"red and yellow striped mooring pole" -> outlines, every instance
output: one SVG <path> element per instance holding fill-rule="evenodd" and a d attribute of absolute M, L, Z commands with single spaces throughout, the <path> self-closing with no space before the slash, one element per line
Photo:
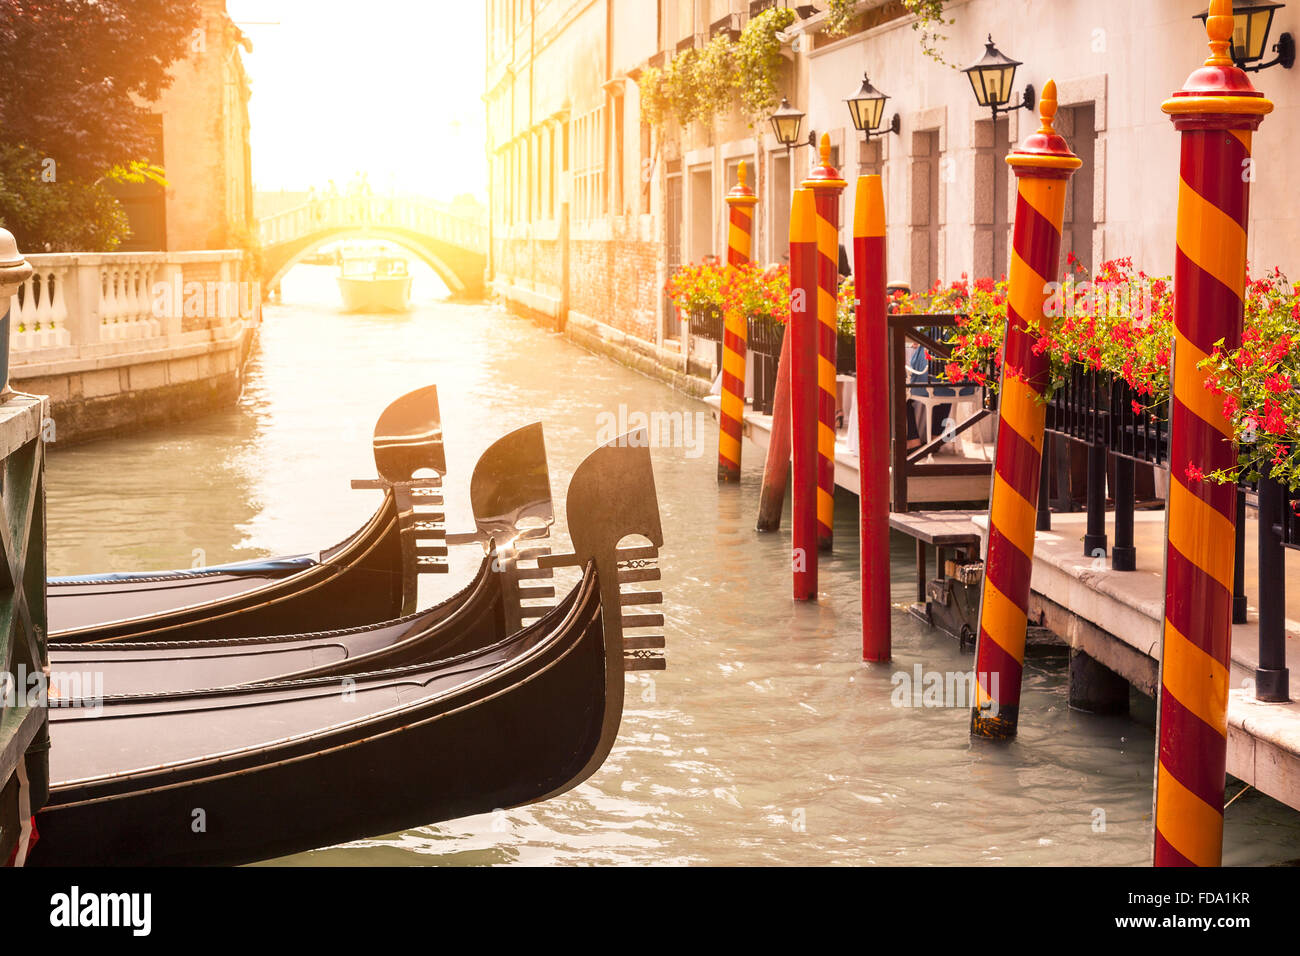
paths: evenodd
<path fill-rule="evenodd" d="M 830 162 L 831 146 L 828 134 L 823 134 L 820 143 L 820 165 L 813 169 L 802 185 L 815 195 L 818 265 L 817 278 L 818 288 L 816 312 L 818 319 L 818 444 L 817 545 L 820 550 L 831 550 L 834 506 L 835 422 L 837 404 L 836 379 L 838 269 L 839 261 L 839 198 L 847 184 Z"/>
<path fill-rule="evenodd" d="M 789 322 L 791 447 L 792 451 L 792 544 L 793 596 L 795 600 L 814 600 L 817 594 L 818 578 L 817 540 L 818 536 L 818 323 L 817 306 L 818 274 L 818 219 L 812 190 L 800 188 L 793 192 L 789 231 L 791 305 Z"/>
<path fill-rule="evenodd" d="M 1033 353 L 1033 344 L 1049 322 L 1043 313 L 1050 283 L 1057 280 L 1067 180 L 1082 163 L 1052 126 L 1058 103 L 1055 82 L 1047 81 L 1040 102 L 1041 127 L 1005 159 L 1017 176 L 1018 191 L 1009 279 L 1006 332 L 999 406 L 1000 412 L 990 504 L 988 542 L 975 657 L 976 702 L 972 710 L 971 736 L 1013 738 L 1017 729 L 1046 407 L 1039 399 L 1047 384 L 1050 357 Z"/>
<path fill-rule="evenodd" d="M 890 486 L 889 481 L 890 409 L 888 374 L 885 209 L 881 176 L 869 175 L 857 178 L 853 231 L 853 269 L 856 304 L 856 394 L 860 476 L 860 533 L 863 660 L 888 661 L 891 655 L 891 606 L 889 537 Z"/>
<path fill-rule="evenodd" d="M 1234 574 L 1232 542 L 1235 528 L 1235 491 L 1232 486 L 1188 479 L 1189 464 L 1208 472 L 1236 465 L 1236 448 L 1219 400 L 1206 390 L 1199 364 L 1221 339 L 1228 350 L 1240 345 L 1246 268 L 1251 135 L 1273 106 L 1232 62 L 1229 49 L 1233 25 L 1231 0 L 1214 0 L 1207 23 L 1211 56 L 1163 106 L 1181 135 L 1181 149 L 1174 306 L 1175 340 L 1170 419 L 1170 476 L 1167 512 L 1166 585 L 1156 768 L 1154 862 L 1158 866 L 1216 866 L 1221 863 L 1227 738 L 1227 709 Z"/>
<path fill-rule="evenodd" d="M 718 481 L 739 481 L 740 475 L 746 381 L 747 318 L 729 309 L 724 315 L 723 354 L 719 423 Z M 738 168 L 738 182 L 725 197 L 729 215 L 727 265 L 738 266 L 749 263 L 751 252 L 753 209 L 758 200 L 746 183 L 746 164 L 742 161 Z"/>

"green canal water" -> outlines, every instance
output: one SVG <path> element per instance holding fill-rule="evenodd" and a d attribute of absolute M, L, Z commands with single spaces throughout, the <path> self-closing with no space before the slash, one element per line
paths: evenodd
<path fill-rule="evenodd" d="M 619 742 L 600 772 L 570 793 L 541 804 L 390 834 L 277 861 L 313 865 L 492 864 L 1147 864 L 1150 855 L 1154 709 L 1140 696 L 1128 718 L 1100 718 L 1070 711 L 1062 656 L 1030 659 L 1017 741 L 1007 744 L 971 743 L 966 707 L 898 706 L 896 673 L 961 672 L 971 664 L 954 642 L 896 611 L 891 665 L 865 665 L 859 658 L 857 535 L 853 498 L 837 502 L 835 554 L 822 563 L 820 602 L 796 607 L 789 598 L 788 535 L 753 532 L 762 460 L 747 444 L 741 485 L 720 488 L 715 480 L 716 427 L 703 405 L 501 310 L 436 301 L 431 280 L 416 277 L 417 309 L 403 317 L 342 315 L 329 270 L 299 266 L 283 283 L 284 304 L 269 306 L 239 405 L 184 425 L 65 449 L 52 445 L 48 469 L 50 573 L 179 567 L 319 549 L 344 538 L 373 510 L 378 493 L 349 490 L 349 479 L 374 475 L 369 439 L 376 416 L 399 393 L 437 382 L 449 460 L 448 513 L 452 527 L 469 526 L 468 480 L 478 453 L 503 432 L 534 420 L 544 421 L 562 544 L 564 491 L 573 468 L 623 414 L 679 413 L 705 429 L 699 440 L 653 450 L 666 545 L 662 553 L 669 669 L 631 676 Z M 1300 859 L 1300 815 L 1252 790 L 1226 810 L 1226 863 L 1265 864 Z M 433 601 L 470 577 L 478 556 L 453 553 L 452 574 L 423 582 L 421 602 Z M 910 543 L 895 538 L 893 591 L 900 604 L 916 593 Z"/>

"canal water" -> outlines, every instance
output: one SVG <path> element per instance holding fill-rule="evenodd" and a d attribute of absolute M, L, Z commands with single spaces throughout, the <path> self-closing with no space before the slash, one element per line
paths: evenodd
<path fill-rule="evenodd" d="M 1073 712 L 1067 707 L 1064 657 L 1033 657 L 1027 664 L 1018 740 L 1008 744 L 971 743 L 967 708 L 908 693 L 902 678 L 965 671 L 972 661 L 954 642 L 896 611 L 891 665 L 860 662 L 855 500 L 837 502 L 836 553 L 822 562 L 820 602 L 796 607 L 790 601 L 789 532 L 759 536 L 753 529 L 762 460 L 747 444 L 740 486 L 719 487 L 715 480 L 716 427 L 705 405 L 575 346 L 552 332 L 484 305 L 449 304 L 431 298 L 432 280 L 417 277 L 417 309 L 401 318 L 342 314 L 329 269 L 300 266 L 284 280 L 284 304 L 269 305 L 239 405 L 183 425 L 65 449 L 52 445 L 48 468 L 49 567 L 52 574 L 190 566 L 319 549 L 343 539 L 374 509 L 378 493 L 349 490 L 349 479 L 374 475 L 369 440 L 376 415 L 399 393 L 437 383 L 448 453 L 448 522 L 467 528 L 469 471 L 481 450 L 509 429 L 543 421 L 557 507 L 557 543 L 564 543 L 564 491 L 573 468 L 613 426 L 640 413 L 676 414 L 704 429 L 652 451 L 666 543 L 661 558 L 667 617 L 668 670 L 631 675 L 618 745 L 598 774 L 574 790 L 546 803 L 411 830 L 290 857 L 282 863 L 325 865 L 478 864 L 1147 864 L 1150 853 L 1154 710 L 1139 696 L 1129 718 L 1102 718 Z M 1227 809 L 1225 863 L 1260 864 L 1300 859 L 1300 815 L 1251 790 Z M 478 558 L 468 551 L 452 558 L 452 574 L 424 581 L 421 601 L 433 601 L 469 578 Z M 916 593 L 910 542 L 895 538 L 893 595 L 900 605 Z"/>

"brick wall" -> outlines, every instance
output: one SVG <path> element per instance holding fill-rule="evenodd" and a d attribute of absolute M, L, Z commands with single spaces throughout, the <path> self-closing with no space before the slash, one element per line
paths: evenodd
<path fill-rule="evenodd" d="M 625 238 L 606 240 L 571 240 L 570 245 L 570 308 L 619 330 L 652 342 L 656 341 L 657 313 L 660 298 L 657 275 L 660 247 L 657 243 Z M 497 239 L 494 256 L 497 275 L 506 281 L 558 295 L 562 285 L 559 274 L 561 258 L 558 240 Z"/>

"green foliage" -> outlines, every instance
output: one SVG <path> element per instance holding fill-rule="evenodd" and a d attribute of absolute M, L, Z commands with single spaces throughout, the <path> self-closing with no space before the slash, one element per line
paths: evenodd
<path fill-rule="evenodd" d="M 835 37 L 843 36 L 847 33 L 849 23 L 857 0 L 828 0 L 827 6 L 826 31 L 828 35 Z"/>
<path fill-rule="evenodd" d="M 747 23 L 736 46 L 734 80 L 740 95 L 742 107 L 751 119 L 751 125 L 775 109 L 779 102 L 778 82 L 783 63 L 781 55 L 781 43 L 776 34 L 789 28 L 795 20 L 795 12 L 787 8 L 774 8 L 765 11 Z"/>
<path fill-rule="evenodd" d="M 706 123 L 719 113 L 726 111 L 732 105 L 736 85 L 735 62 L 735 45 L 728 35 L 720 34 L 712 39 L 699 53 L 693 64 L 693 76 L 697 106 L 697 117 Z"/>
<path fill-rule="evenodd" d="M 775 35 L 794 23 L 795 15 L 792 10 L 781 8 L 766 11 L 747 23 L 738 42 L 723 34 L 716 36 L 704 48 L 680 51 L 663 69 L 649 68 L 640 77 L 641 114 L 644 121 L 657 129 L 671 114 L 683 127 L 693 121 L 707 123 L 731 106 L 738 92 L 743 111 L 754 120 L 771 112 L 779 102 L 778 81 L 783 64 L 780 41 Z"/>
<path fill-rule="evenodd" d="M 14 234 L 20 250 L 26 253 L 82 251 L 113 251 L 130 232 L 127 217 L 120 204 L 108 191 L 103 181 L 88 182 L 72 179 L 47 180 L 43 175 L 42 157 L 24 145 L 0 145 L 0 223 Z"/>
<path fill-rule="evenodd" d="M 671 108 L 664 69 L 650 67 L 643 72 L 638 82 L 641 119 L 655 129 L 661 127 Z"/>
<path fill-rule="evenodd" d="M 105 178 L 113 182 L 124 184 L 141 184 L 152 183 L 166 188 L 169 184 L 165 176 L 165 170 L 160 166 L 142 161 L 132 161 L 125 164 L 119 164 L 112 167 L 105 173 Z"/>
<path fill-rule="evenodd" d="M 667 101 L 671 111 L 681 125 L 685 126 L 699 116 L 699 103 L 695 89 L 694 66 L 698 55 L 694 48 L 680 52 L 674 56 L 664 71 L 664 85 Z"/>
<path fill-rule="evenodd" d="M 901 0 L 910 12 L 919 18 L 912 23 L 912 29 L 920 34 L 919 40 L 923 54 L 940 64 L 957 69 L 956 65 L 948 62 L 939 50 L 939 44 L 946 40 L 946 35 L 938 29 L 955 23 L 955 18 L 944 18 L 946 0 Z"/>
<path fill-rule="evenodd" d="M 153 140 L 149 105 L 171 81 L 169 66 L 189 53 L 195 32 L 202 24 L 197 0 L 0 0 L 0 62 L 5 65 L 0 91 L 0 142 L 25 145 L 56 161 L 60 177 L 91 183 L 113 166 L 148 156 Z"/>
<path fill-rule="evenodd" d="M 919 40 L 923 54 L 941 64 L 953 67 L 942 55 L 938 45 L 947 38 L 939 29 L 956 21 L 944 16 L 947 0 L 899 0 L 909 13 L 918 18 L 912 24 L 912 29 L 920 34 Z M 846 35 L 857 4 L 857 0 L 827 0 L 826 33 L 834 38 Z"/>

